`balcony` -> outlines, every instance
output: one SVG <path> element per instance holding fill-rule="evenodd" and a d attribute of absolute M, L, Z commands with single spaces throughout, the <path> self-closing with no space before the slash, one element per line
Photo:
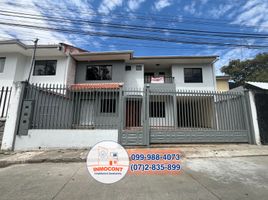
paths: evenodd
<path fill-rule="evenodd" d="M 175 90 L 175 86 L 174 77 L 170 76 L 144 76 L 144 84 L 149 85 L 151 89 L 162 89 Z"/>
<path fill-rule="evenodd" d="M 164 83 L 170 84 L 174 83 L 174 77 L 170 76 L 144 76 L 144 83 L 147 84 L 149 83 L 154 84 L 166 84 Z"/>

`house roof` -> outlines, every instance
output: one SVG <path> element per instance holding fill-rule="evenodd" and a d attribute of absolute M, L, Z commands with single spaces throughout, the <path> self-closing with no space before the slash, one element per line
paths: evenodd
<path fill-rule="evenodd" d="M 89 83 L 79 84 L 75 84 L 71 85 L 71 90 L 77 90 L 94 89 L 120 89 L 118 88 L 122 87 L 123 83 L 117 83 L 113 82 L 115 83 Z"/>
<path fill-rule="evenodd" d="M 253 87 L 265 90 L 268 90 L 268 82 L 246 82 L 246 85 L 249 86 L 253 86 Z"/>
<path fill-rule="evenodd" d="M 61 43 L 57 44 L 38 44 L 37 46 L 37 50 L 36 55 L 39 56 L 63 56 L 70 52 L 83 52 L 86 50 L 81 49 L 65 43 Z M 34 46 L 34 45 L 25 44 L 19 40 L 13 39 L 15 40 L 0 40 L 0 53 L 11 53 L 15 52 L 20 53 L 27 56 L 31 56 L 33 52 Z"/>
<path fill-rule="evenodd" d="M 216 76 L 216 79 L 219 80 L 229 80 L 230 78 L 230 76 L 223 75 L 221 76 Z"/>

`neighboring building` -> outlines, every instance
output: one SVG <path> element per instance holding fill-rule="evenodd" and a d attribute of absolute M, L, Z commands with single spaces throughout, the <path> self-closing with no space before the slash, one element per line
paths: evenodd
<path fill-rule="evenodd" d="M 216 79 L 213 65 L 218 56 L 148 56 L 138 57 L 133 55 L 133 51 L 90 52 L 62 43 L 58 45 L 38 45 L 34 67 L 30 74 L 31 57 L 33 50 L 33 46 L 26 45 L 18 41 L 2 41 L 0 45 L 1 68 L 0 77 L 0 86 L 11 86 L 13 82 L 27 80 L 30 72 L 29 84 L 14 88 L 11 103 L 12 107 L 7 120 L 2 147 L 4 149 L 56 148 L 68 148 L 87 147 L 101 140 L 111 140 L 118 141 L 124 145 L 147 145 L 155 143 L 184 143 L 207 142 L 251 142 L 249 124 L 245 114 L 248 110 L 243 106 L 244 96 L 240 93 L 216 93 Z"/>
<path fill-rule="evenodd" d="M 268 92 L 268 83 L 266 82 L 246 82 L 245 88 L 246 87 L 249 91 L 250 97 L 250 101 L 252 113 L 253 123 L 255 131 L 255 135 L 257 143 L 258 144 L 268 144 Z"/>
<path fill-rule="evenodd" d="M 216 85 L 217 91 L 228 91 L 229 89 L 229 84 L 230 76 L 216 76 Z"/>

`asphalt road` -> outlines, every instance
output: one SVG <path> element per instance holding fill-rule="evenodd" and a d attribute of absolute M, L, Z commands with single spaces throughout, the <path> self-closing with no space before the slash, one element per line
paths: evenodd
<path fill-rule="evenodd" d="M 176 175 L 154 175 L 140 176 L 129 175 L 119 182 L 109 185 L 105 185 L 97 182 L 88 174 L 85 163 L 54 163 L 32 164 L 16 165 L 0 169 L 0 200 L 25 199 L 29 200 L 48 199 L 73 199 L 114 199 L 118 200 L 123 199 L 155 199 L 153 200 L 184 199 L 190 200 L 203 199 L 209 200 L 216 199 L 228 199 L 232 200 L 239 199 L 268 199 L 268 157 L 243 157 L 239 158 L 227 158 L 193 159 L 184 161 L 182 174 Z"/>

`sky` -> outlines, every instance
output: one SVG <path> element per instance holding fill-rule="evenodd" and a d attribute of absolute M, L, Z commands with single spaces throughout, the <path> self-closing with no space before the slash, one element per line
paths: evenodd
<path fill-rule="evenodd" d="M 31 44 L 35 38 L 39 38 L 39 44 L 51 44 L 63 42 L 91 51 L 133 50 L 135 56 L 178 55 L 186 56 L 207 55 L 219 55 L 219 60 L 215 63 L 217 75 L 221 74 L 220 67 L 227 64 L 231 59 L 251 59 L 258 53 L 267 51 L 268 47 L 256 48 L 245 47 L 244 45 L 267 45 L 267 38 L 248 38 L 232 37 L 233 33 L 267 34 L 268 30 L 268 0 L 41 0 L 0 0 L 0 40 L 15 38 Z M 218 32 L 231 32 L 228 38 L 223 38 L 207 36 L 200 36 L 175 33 L 171 31 L 179 29 Z M 16 26 L 12 26 L 2 23 L 7 23 L 28 24 L 45 27 L 56 28 L 61 30 L 43 30 L 24 28 Z M 162 40 L 145 40 L 116 37 L 110 37 L 114 34 L 126 36 L 130 35 L 162 38 Z M 242 44 L 244 47 L 236 46 L 208 45 L 207 42 L 221 42 L 233 44 Z M 125 29 L 124 27 L 120 29 L 112 27 L 111 24 L 130 26 L 142 27 L 143 29 Z M 144 28 L 156 27 L 158 31 L 144 31 Z M 22 14 L 28 14 L 28 18 L 24 18 L 16 16 L 18 12 Z M 176 40 L 175 42 L 162 41 L 166 38 Z M 32 19 L 33 14 L 39 19 Z M 63 33 L 62 29 L 71 30 Z M 197 41 L 203 44 L 192 44 Z M 6 12 L 16 12 L 15 14 Z"/>

